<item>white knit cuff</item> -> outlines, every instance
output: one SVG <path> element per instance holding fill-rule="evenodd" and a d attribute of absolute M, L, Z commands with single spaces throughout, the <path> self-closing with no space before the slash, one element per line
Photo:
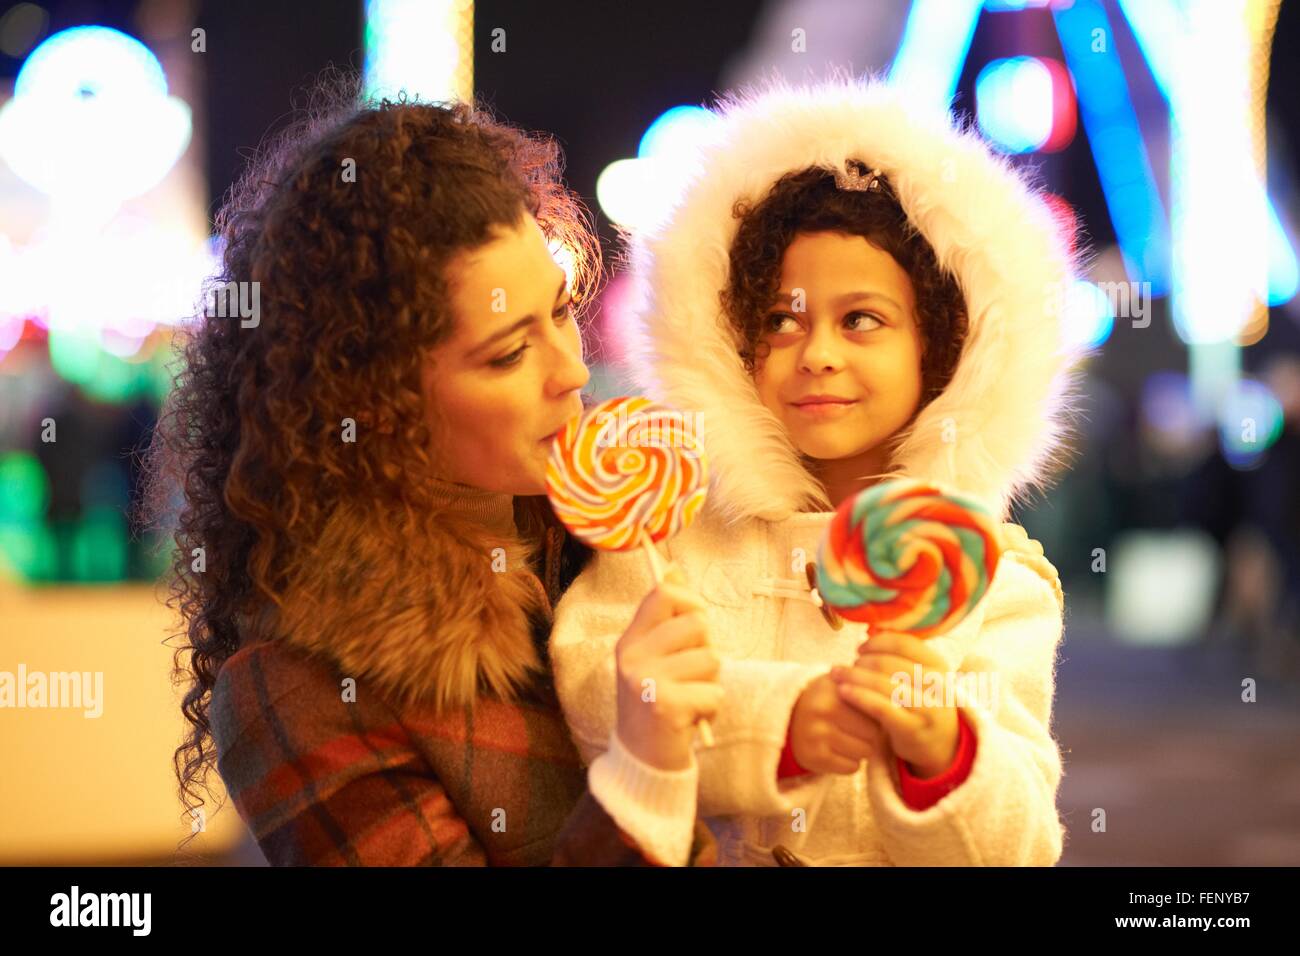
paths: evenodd
<path fill-rule="evenodd" d="M 641 761 L 623 746 L 615 730 L 611 732 L 608 749 L 593 760 L 588 771 L 588 784 L 590 792 L 620 828 L 634 839 L 647 856 L 672 866 L 684 866 L 688 863 L 695 830 L 699 767 L 693 753 L 689 768 L 678 771 L 665 771 Z"/>
<path fill-rule="evenodd" d="M 808 807 L 831 782 L 831 774 L 810 774 L 778 779 L 777 772 L 794 708 L 807 686 L 830 670 L 829 664 L 806 664 L 782 661 L 724 659 L 718 678 L 726 693 L 713 726 L 717 746 L 699 751 L 697 756 L 702 768 L 698 810 L 705 818 L 736 815 L 789 818 L 793 808 Z"/>

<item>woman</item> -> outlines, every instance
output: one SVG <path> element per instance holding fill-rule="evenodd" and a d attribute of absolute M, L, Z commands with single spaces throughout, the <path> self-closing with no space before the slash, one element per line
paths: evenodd
<path fill-rule="evenodd" d="M 649 595 L 618 649 L 625 666 L 659 683 L 656 703 L 624 707 L 618 724 L 622 748 L 586 773 L 561 719 L 545 653 L 551 607 L 590 554 L 555 523 L 542 496 L 549 439 L 581 406 L 579 391 L 588 380 L 576 317 L 598 273 L 598 252 L 580 205 L 558 180 L 562 161 L 554 142 L 499 123 L 470 106 L 383 102 L 359 107 L 351 87 L 263 150 L 217 218 L 225 245 L 221 283 L 250 284 L 257 317 L 205 318 L 187 336 L 182 369 L 160 425 L 152 456 L 157 501 L 177 482 L 185 495 L 177 526 L 173 595 L 189 639 L 177 653 L 177 670 L 191 682 L 181 706 L 192 728 L 176 759 L 182 799 L 192 810 L 213 764 L 271 864 L 396 865 L 676 864 L 709 861 L 709 834 L 694 818 L 697 766 L 679 760 L 697 718 L 711 714 L 721 693 L 695 600 L 670 584 Z M 668 839 L 639 840 L 646 819 L 677 821 Z M 572 284 L 551 253 L 562 245 L 575 265 Z"/>

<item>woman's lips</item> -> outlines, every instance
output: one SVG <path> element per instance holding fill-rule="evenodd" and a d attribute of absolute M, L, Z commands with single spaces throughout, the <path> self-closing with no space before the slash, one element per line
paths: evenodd
<path fill-rule="evenodd" d="M 813 420 L 832 420 L 843 416 L 858 403 L 857 400 L 814 400 L 800 403 L 791 403 L 791 407 L 800 415 Z"/>

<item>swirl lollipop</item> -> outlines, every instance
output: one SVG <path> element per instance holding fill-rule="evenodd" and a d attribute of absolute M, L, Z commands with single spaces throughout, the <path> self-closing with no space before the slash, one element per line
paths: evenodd
<path fill-rule="evenodd" d="M 923 639 L 952 629 L 982 600 L 996 571 L 1001 552 L 995 523 L 983 507 L 970 499 L 942 491 L 931 484 L 909 480 L 892 480 L 867 488 L 840 505 L 819 547 L 817 580 L 820 597 L 845 618 L 890 630 L 909 632 Z"/>
<path fill-rule="evenodd" d="M 707 490 L 708 469 L 702 446 L 683 413 L 639 397 L 619 397 L 602 402 L 570 421 L 554 439 L 546 470 L 547 493 L 556 515 L 575 536 L 596 549 L 625 552 L 641 546 L 648 557 L 656 585 L 663 581 L 663 562 L 655 545 L 688 526 L 704 502 Z M 707 720 L 699 723 L 702 741 L 709 747 L 714 742 Z"/>
<path fill-rule="evenodd" d="M 690 524 L 706 497 L 708 468 L 699 440 L 682 413 L 642 398 L 622 397 L 602 402 L 570 421 L 554 440 L 546 472 L 547 492 L 556 513 L 573 534 L 591 546 L 603 550 L 624 551 L 663 540 Z"/>

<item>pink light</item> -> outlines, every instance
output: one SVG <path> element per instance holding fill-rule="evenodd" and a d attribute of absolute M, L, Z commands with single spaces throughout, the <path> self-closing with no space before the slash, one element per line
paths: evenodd
<path fill-rule="evenodd" d="M 1056 59 L 1037 57 L 1038 61 L 1046 67 L 1051 77 L 1053 118 L 1048 139 L 1039 149 L 1043 152 L 1055 152 L 1061 150 L 1073 140 L 1077 130 L 1077 101 L 1071 75 L 1065 65 Z"/>
<path fill-rule="evenodd" d="M 1077 214 L 1068 201 L 1056 194 L 1048 193 L 1041 198 L 1056 222 L 1063 243 L 1068 249 L 1070 256 L 1074 255 L 1077 245 L 1077 229 L 1078 219 Z"/>
<path fill-rule="evenodd" d="M 610 280 L 601 293 L 599 300 L 599 311 L 595 321 L 600 345 L 599 360 L 612 366 L 622 366 L 631 358 L 636 346 L 633 318 L 643 305 L 644 299 L 627 273 L 621 273 Z"/>
<path fill-rule="evenodd" d="M 0 316 L 0 360 L 21 340 L 25 324 L 25 317 L 12 315 L 10 316 Z"/>

